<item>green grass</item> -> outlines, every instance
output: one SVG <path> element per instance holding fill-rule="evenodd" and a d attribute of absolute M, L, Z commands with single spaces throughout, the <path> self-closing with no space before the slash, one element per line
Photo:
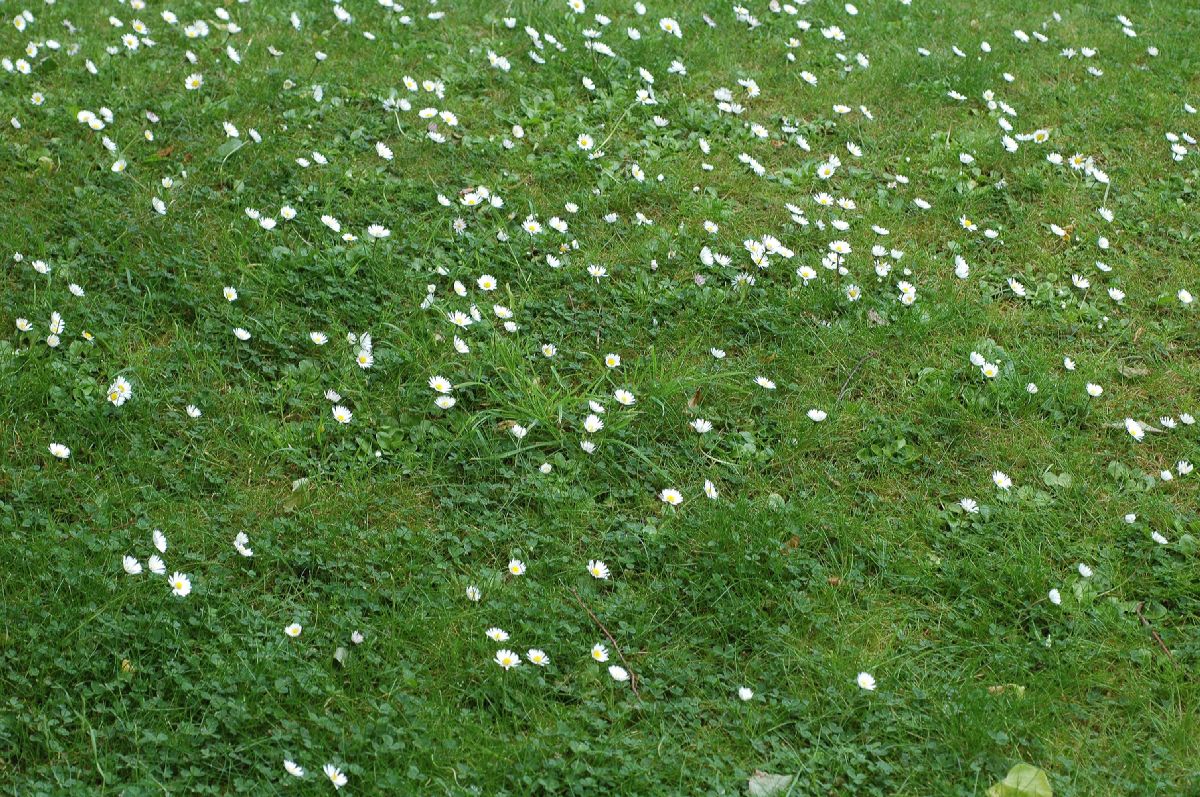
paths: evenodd
<path fill-rule="evenodd" d="M 861 0 L 857 16 L 818 0 L 791 16 L 747 3 L 763 25 L 752 30 L 719 1 L 595 2 L 579 17 L 557 0 L 449 0 L 393 13 L 369 0 L 345 0 L 355 22 L 339 25 L 326 1 L 223 3 L 242 31 L 227 35 L 210 3 L 172 2 L 179 26 L 126 4 L 57 2 L 19 32 L 5 3 L 0 52 L 15 61 L 29 42 L 42 43 L 29 75 L 1 72 L 3 114 L 20 120 L 0 136 L 0 453 L 0 794 L 322 794 L 324 762 L 343 768 L 349 794 L 742 794 L 755 769 L 792 776 L 790 795 L 981 795 L 1019 761 L 1045 769 L 1056 795 L 1200 793 L 1200 507 L 1197 475 L 1158 476 L 1200 456 L 1198 427 L 1184 423 L 1135 443 L 1121 422 L 1200 413 L 1199 310 L 1175 298 L 1181 287 L 1200 295 L 1197 153 L 1172 162 L 1166 132 L 1200 134 L 1198 12 L 1180 2 L 1047 5 L 1001 0 L 936 3 Z M 147 563 L 154 528 L 167 535 L 166 570 L 190 575 L 192 593 L 176 598 L 162 576 L 124 574 L 123 555 Z M 1005 152 L 986 90 L 1015 108 L 1014 134 L 1049 129 L 1051 141 Z M 505 648 L 546 650 L 552 664 L 501 670 L 485 630 L 496 625 L 512 635 Z M 796 253 L 756 270 L 741 242 L 773 234 Z M 1110 185 L 1046 161 L 1047 153 L 1092 155 Z M 480 184 L 505 199 L 502 209 L 439 205 Z M 595 12 L 609 15 L 610 59 L 582 47 Z M 598 641 L 635 674 L 636 692 L 588 656 Z M 428 140 L 422 106 L 456 113 L 445 144 Z M 836 237 L 854 246 L 840 280 L 818 262 Z M 876 278 L 870 252 L 876 242 L 905 252 L 888 277 Z M 373 336 L 375 366 L 359 369 L 347 332 Z M 119 40 L 140 17 L 155 44 L 126 53 Z M 855 199 L 855 211 L 824 210 L 810 198 L 817 190 Z M 570 223 L 531 239 L 518 226 L 528 215 Z M 403 76 L 444 81 L 445 99 L 404 89 Z M 433 374 L 455 383 L 453 409 L 434 408 Z M 444 317 L 475 302 L 483 321 L 458 331 Z M 115 408 L 105 393 L 117 375 L 133 383 L 133 399 Z M 746 109 L 740 116 L 718 113 L 713 91 L 725 86 Z M 641 66 L 653 73 L 658 106 L 637 105 Z M 267 233 L 244 210 L 276 218 L 285 203 L 299 214 Z M 589 399 L 605 403 L 604 430 L 583 435 Z M 557 38 L 534 64 L 526 25 Z M 75 118 L 104 106 L 115 119 L 96 133 Z M 328 389 L 354 412 L 348 426 L 333 422 Z M 961 214 L 1001 233 L 995 242 L 960 227 Z M 590 162 L 574 143 L 590 133 L 606 154 Z M 973 350 L 1001 366 L 990 381 L 968 360 Z M 45 343 L 52 311 L 67 323 L 57 348 Z M 360 239 L 346 243 L 319 221 L 325 213 Z M 733 257 L 730 266 L 701 264 L 703 246 Z M 832 153 L 844 163 L 828 182 L 815 169 Z M 505 332 L 491 305 L 508 306 L 519 329 Z M 205 18 L 210 35 L 188 40 L 182 26 Z M 413 98 L 411 111 L 384 110 L 390 94 Z M 899 279 L 917 286 L 912 308 L 899 303 Z M 590 558 L 609 564 L 608 582 L 587 575 Z M 1017 42 L 1012 29 L 1044 32 L 1049 42 Z M 1132 13 L 1139 37 L 1124 36 L 1116 14 Z M 681 40 L 657 29 L 665 15 L 682 24 Z M 488 66 L 488 50 L 511 59 L 509 73 Z M 767 169 L 759 178 L 737 159 L 745 151 Z M 685 494 L 676 509 L 656 497 L 666 487 Z M 364 229 L 378 222 L 392 235 L 370 244 Z M 853 224 L 842 233 L 815 224 L 838 216 Z M 786 202 L 805 208 L 808 227 L 792 222 Z M 970 262 L 969 279 L 953 276 L 955 254 Z M 617 387 L 637 394 L 632 408 L 612 400 Z M 237 533 L 248 534 L 252 559 L 233 549 Z M 286 757 L 308 770 L 301 781 L 283 771 Z M 994 469 L 1013 478 L 1010 492 L 992 486 Z M 490 295 L 475 287 L 484 272 L 500 283 Z M 545 258 L 575 240 L 557 270 Z M 782 130 L 787 116 L 812 152 Z M 848 42 L 821 37 L 839 24 Z M 820 273 L 802 287 L 799 265 Z"/>

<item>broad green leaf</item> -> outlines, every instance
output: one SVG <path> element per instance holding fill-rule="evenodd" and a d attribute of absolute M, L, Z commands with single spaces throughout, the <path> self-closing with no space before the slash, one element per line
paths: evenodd
<path fill-rule="evenodd" d="M 1003 781 L 996 783 L 986 791 L 987 797 L 1053 797 L 1053 792 L 1049 782 L 1049 778 L 1044 770 L 1025 763 L 1018 763 L 1010 769 Z"/>
<path fill-rule="evenodd" d="M 243 146 L 245 142 L 238 138 L 228 138 L 216 151 L 217 157 L 224 161 L 235 152 Z"/>

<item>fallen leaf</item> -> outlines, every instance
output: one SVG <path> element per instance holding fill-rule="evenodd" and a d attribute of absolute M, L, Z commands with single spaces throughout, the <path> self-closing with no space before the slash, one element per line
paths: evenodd
<path fill-rule="evenodd" d="M 998 695 L 1003 694 L 1011 690 L 1017 697 L 1023 697 L 1025 692 L 1025 686 L 1016 684 L 1000 684 L 987 687 L 989 694 Z"/>
<path fill-rule="evenodd" d="M 756 770 L 749 779 L 748 790 L 749 797 L 769 797 L 785 794 L 794 781 L 794 776 L 775 774 Z"/>

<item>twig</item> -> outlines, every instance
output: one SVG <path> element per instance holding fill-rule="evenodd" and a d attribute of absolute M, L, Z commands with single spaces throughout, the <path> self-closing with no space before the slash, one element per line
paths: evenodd
<path fill-rule="evenodd" d="M 1163 429 L 1157 428 L 1145 423 L 1138 422 L 1143 431 L 1159 434 L 1165 433 Z M 1126 428 L 1125 422 L 1111 422 L 1103 425 L 1107 428 L 1120 429 Z"/>
<path fill-rule="evenodd" d="M 1160 635 L 1152 628 L 1150 623 L 1144 615 L 1142 611 L 1144 606 L 1144 601 L 1137 603 L 1136 612 L 1139 619 L 1150 631 L 1152 637 L 1175 665 L 1178 666 L 1178 663 L 1169 649 L 1165 644 Z"/>
<path fill-rule="evenodd" d="M 584 602 L 577 592 L 574 588 L 568 588 L 575 599 L 612 644 L 630 676 L 630 682 L 632 691 L 639 701 L 641 700 L 637 685 L 637 677 L 614 637 L 604 625 Z"/>
<path fill-rule="evenodd" d="M 835 402 L 839 404 L 850 385 L 851 381 L 864 364 L 869 360 L 874 358 L 878 355 L 876 351 L 871 351 L 859 360 L 859 361 L 848 376 L 837 396 Z"/>

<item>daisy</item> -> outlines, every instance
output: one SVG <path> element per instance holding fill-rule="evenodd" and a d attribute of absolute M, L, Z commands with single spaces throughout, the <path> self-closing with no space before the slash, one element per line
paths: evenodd
<path fill-rule="evenodd" d="M 516 666 L 519 666 L 521 662 L 519 655 L 512 651 L 507 649 L 501 649 L 496 652 L 494 659 L 495 662 L 506 671 Z"/>
<path fill-rule="evenodd" d="M 204 80 L 203 76 L 198 73 L 193 73 L 186 77 L 184 82 L 186 90 L 197 90 L 202 87 Z"/>
<path fill-rule="evenodd" d="M 763 376 L 757 376 L 754 381 L 759 386 L 767 390 L 774 390 L 776 386 L 775 382 Z"/>
<path fill-rule="evenodd" d="M 508 564 L 508 572 L 514 576 L 520 576 L 526 573 L 526 566 L 524 562 L 518 559 L 512 559 Z"/>
<path fill-rule="evenodd" d="M 589 414 L 585 419 L 583 427 L 586 432 L 590 434 L 594 434 L 603 429 L 604 425 L 603 421 L 595 414 Z"/>
<path fill-rule="evenodd" d="M 335 405 L 332 409 L 333 418 L 340 424 L 348 424 L 352 421 L 353 413 L 348 409 L 341 405 Z"/>
<path fill-rule="evenodd" d="M 620 404 L 624 406 L 631 406 L 637 401 L 633 393 L 624 389 L 617 389 L 613 395 L 615 400 Z"/>
<path fill-rule="evenodd" d="M 480 589 L 476 586 L 472 585 L 466 588 L 466 597 L 473 602 L 480 602 L 482 595 Z"/>
<path fill-rule="evenodd" d="M 298 623 L 293 623 L 285 627 L 284 631 L 287 636 L 294 638 L 299 637 L 302 632 L 302 626 Z"/>
<path fill-rule="evenodd" d="M 867 691 L 873 691 L 876 687 L 876 683 L 874 678 L 869 672 L 860 672 L 857 677 L 857 683 L 860 688 Z"/>
<path fill-rule="evenodd" d="M 591 657 L 596 661 L 602 663 L 608 661 L 608 653 L 607 649 L 603 644 L 597 643 L 591 650 Z"/>
<path fill-rule="evenodd" d="M 284 769 L 291 775 L 298 778 L 304 777 L 305 770 L 293 761 L 285 758 L 284 763 Z"/>
<path fill-rule="evenodd" d="M 682 494 L 677 490 L 668 488 L 663 490 L 659 493 L 659 499 L 671 506 L 677 506 L 681 504 L 683 500 Z"/>
<path fill-rule="evenodd" d="M 179 572 L 175 572 L 170 576 L 169 581 L 173 594 L 180 597 L 185 597 L 191 592 L 191 583 L 188 576 Z"/>
<path fill-rule="evenodd" d="M 49 451 L 54 457 L 65 460 L 69 458 L 71 453 L 70 449 L 66 446 L 59 443 L 51 443 L 49 446 Z"/>
<path fill-rule="evenodd" d="M 527 660 L 531 663 L 540 667 L 544 667 L 548 665 L 550 661 L 549 656 L 543 651 L 539 649 L 530 649 L 527 653 Z"/>
<path fill-rule="evenodd" d="M 737 689 L 737 695 L 740 700 L 744 701 L 750 701 L 754 696 L 754 692 L 749 688 L 744 686 Z"/>
<path fill-rule="evenodd" d="M 132 397 L 132 388 L 130 383 L 123 377 L 117 377 L 109 387 L 107 393 L 107 400 L 115 406 L 119 407 Z"/>
<path fill-rule="evenodd" d="M 609 665 L 608 671 L 613 680 L 620 682 L 629 681 L 630 675 L 626 669 L 618 665 Z"/>
<path fill-rule="evenodd" d="M 1001 490 L 1008 491 L 1012 486 L 1013 482 L 1004 472 L 997 470 L 992 473 L 992 479 L 995 485 Z"/>
<path fill-rule="evenodd" d="M 337 791 L 348 783 L 348 777 L 338 768 L 331 763 L 326 763 L 323 767 L 323 772 L 332 784 Z"/>
<path fill-rule="evenodd" d="M 503 630 L 497 627 L 491 627 L 485 632 L 487 637 L 493 641 L 500 642 L 507 641 L 509 638 L 509 634 Z"/>
<path fill-rule="evenodd" d="M 142 571 L 142 566 L 137 559 L 128 555 L 123 558 L 122 565 L 126 573 L 130 575 L 139 575 Z"/>
<path fill-rule="evenodd" d="M 589 560 L 587 568 L 589 573 L 596 579 L 605 580 L 609 579 L 610 575 L 609 569 L 603 561 L 597 560 Z"/>

